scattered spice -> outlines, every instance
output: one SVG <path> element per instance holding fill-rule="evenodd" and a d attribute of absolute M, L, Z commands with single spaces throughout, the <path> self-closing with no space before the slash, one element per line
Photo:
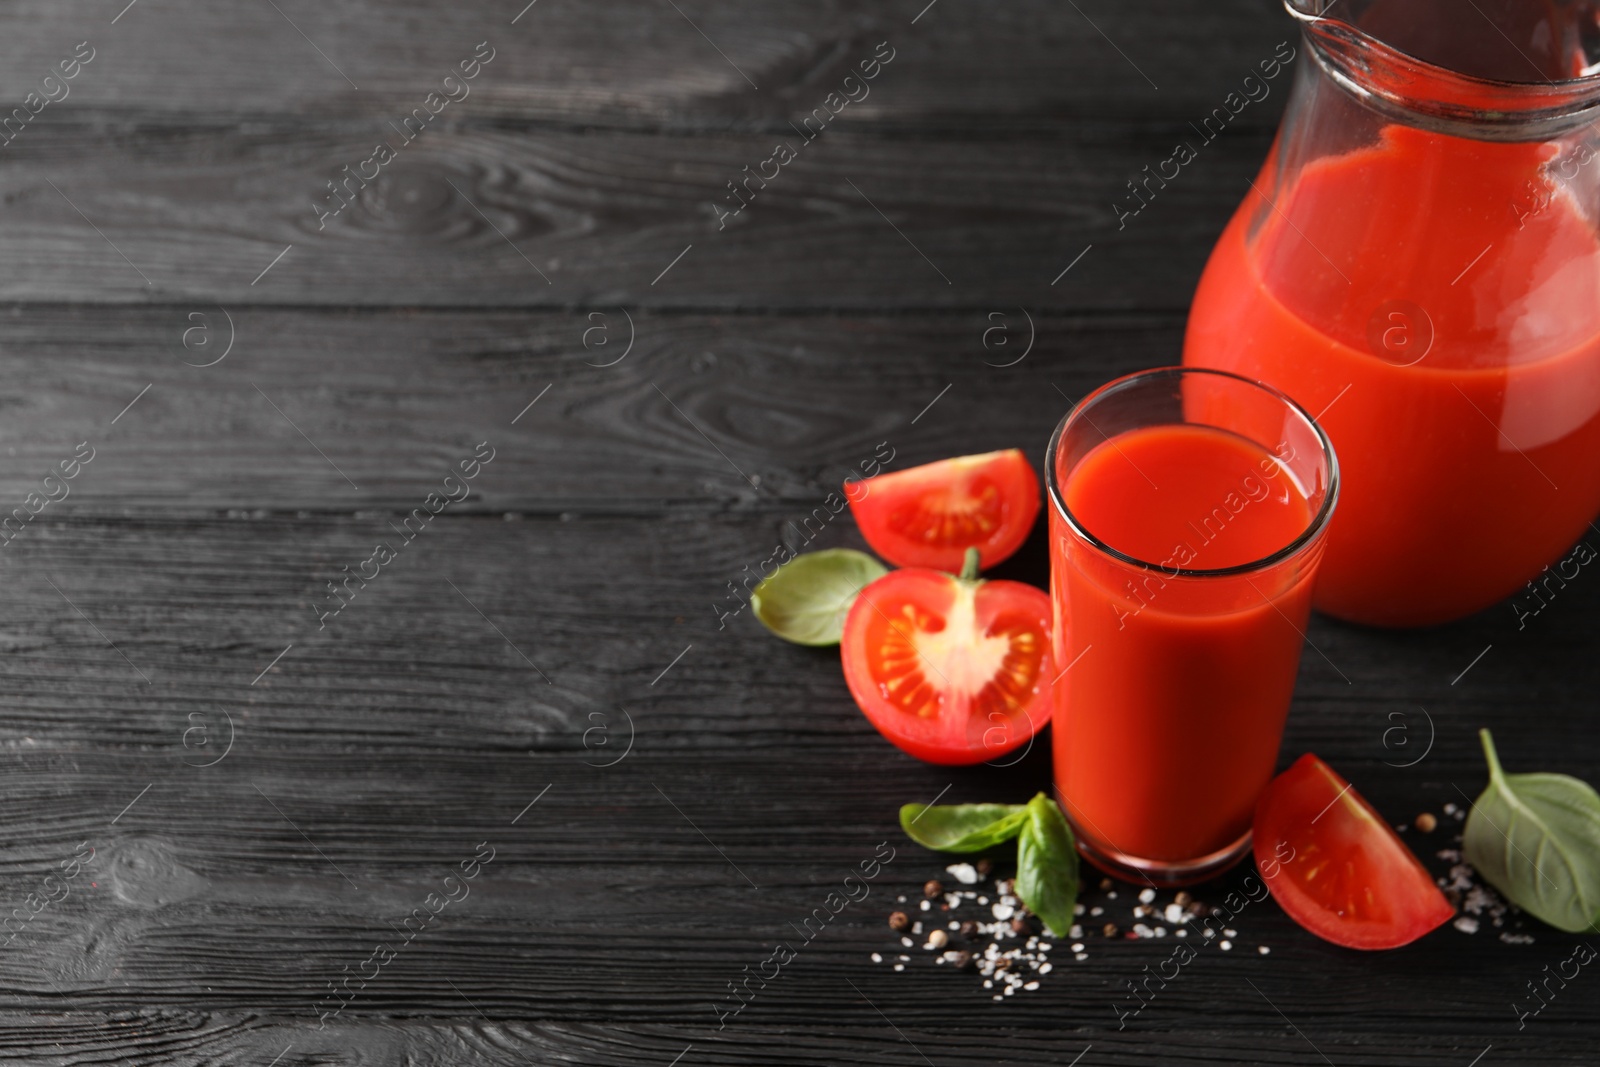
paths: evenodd
<path fill-rule="evenodd" d="M 993 871 L 993 864 L 991 860 L 986 857 L 978 860 L 976 866 L 976 870 L 979 875 L 986 877 Z"/>
<path fill-rule="evenodd" d="M 911 926 L 911 921 L 906 913 L 899 911 L 895 911 L 889 916 L 888 923 L 889 927 L 897 932 L 901 932 L 906 930 Z"/>
<path fill-rule="evenodd" d="M 956 863 L 947 867 L 946 871 L 962 885 L 969 885 L 976 884 L 980 877 L 978 870 L 973 865 L 965 863 Z"/>
<path fill-rule="evenodd" d="M 1416 817 L 1414 821 L 1415 828 L 1422 833 L 1430 833 L 1437 828 L 1437 819 L 1432 813 L 1424 812 Z"/>
<path fill-rule="evenodd" d="M 1458 905 L 1462 914 L 1451 924 L 1463 934 L 1475 934 L 1485 922 L 1492 927 L 1501 929 L 1500 941 L 1514 944 L 1533 943 L 1530 935 L 1506 929 L 1508 923 L 1519 932 L 1523 926 L 1522 913 L 1507 902 L 1492 886 L 1479 881 L 1477 872 L 1465 861 L 1460 848 L 1437 850 L 1436 857 L 1451 864 L 1447 877 L 1437 878 L 1436 882 L 1453 905 Z M 1461 835 L 1457 834 L 1456 839 L 1459 844 Z"/>
<path fill-rule="evenodd" d="M 948 892 L 939 880 L 930 880 L 924 892 L 936 891 L 950 911 L 976 916 L 959 920 L 949 916 L 932 923 L 920 947 L 933 955 L 933 962 L 956 970 L 976 972 L 974 978 L 994 1001 L 1038 989 L 1057 966 L 1086 961 L 1098 943 L 1091 940 L 1098 934 L 1105 941 L 1188 938 L 1197 950 L 1208 943 L 1223 952 L 1271 954 L 1271 947 L 1241 942 L 1239 931 L 1223 923 L 1195 926 L 1200 919 L 1234 917 L 1227 909 L 1200 902 L 1189 891 L 1173 891 L 1170 896 L 1154 888 L 1121 887 L 1125 899 L 1119 903 L 1117 884 L 1108 878 L 1098 883 L 1106 888 L 1092 900 L 1076 905 L 1074 914 L 1081 917 L 1065 932 L 1052 964 L 1052 947 L 1036 918 L 1016 895 L 1014 878 L 987 880 L 994 868 L 973 863 L 969 869 L 979 877 L 969 883 L 956 863 L 947 868 L 957 883 Z M 1456 928 L 1466 932 L 1494 925 L 1502 942 L 1518 944 L 1533 940 L 1521 931 L 1520 915 L 1489 888 L 1474 880 L 1458 849 L 1439 852 L 1438 858 L 1452 863 L 1450 878 L 1439 878 L 1440 887 L 1463 910 Z M 918 943 L 903 938 L 907 950 Z M 887 955 L 875 953 L 874 958 L 889 962 Z"/>
<path fill-rule="evenodd" d="M 924 885 L 924 896 L 930 899 L 939 897 L 943 895 L 944 889 L 941 883 L 936 879 L 931 879 Z"/>

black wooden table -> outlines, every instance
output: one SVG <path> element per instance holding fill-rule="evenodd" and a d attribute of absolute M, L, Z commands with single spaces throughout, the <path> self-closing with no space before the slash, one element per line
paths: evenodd
<path fill-rule="evenodd" d="M 903 801 L 1025 799 L 1049 780 L 1042 748 L 1012 766 L 950 771 L 914 762 L 883 743 L 852 705 L 833 653 L 774 641 L 726 595 L 885 442 L 898 466 L 1016 445 L 1036 461 L 1070 398 L 1121 372 L 1177 361 L 1186 306 L 1205 256 L 1266 150 L 1288 85 L 1281 78 L 1138 216 L 1119 221 L 1113 203 L 1294 30 L 1269 0 L 977 4 L 971 0 L 750 3 L 691 0 L 173 4 L 165 0 L 25 0 L 0 11 L 0 189 L 1 368 L 0 561 L 9 577 L 3 640 L 2 1056 L 22 1063 L 417 1064 L 1403 1064 L 1595 1063 L 1600 979 L 1585 973 L 1520 1025 L 1514 1003 L 1579 940 L 1527 922 L 1531 942 L 1446 928 L 1402 952 L 1360 955 L 1312 939 L 1267 902 L 1238 914 L 1232 952 L 1208 948 L 1130 1019 L 1127 985 L 1170 956 L 1173 940 L 1104 939 L 1102 921 L 1132 925 L 1130 892 L 1089 891 L 1082 961 L 1062 942 L 1037 989 L 1004 998 L 894 937 L 884 918 L 945 867 L 896 829 Z M 1442 876 L 1458 824 L 1442 812 L 1482 787 L 1476 728 L 1494 727 L 1507 765 L 1600 777 L 1594 706 L 1600 580 L 1584 575 L 1522 629 L 1509 605 L 1428 633 L 1382 633 L 1315 619 L 1283 756 L 1319 752 L 1398 824 L 1430 810 L 1444 825 L 1408 840 Z M 870 888 L 808 941 L 796 929 L 862 862 L 894 850 Z M 729 999 L 783 941 L 799 950 L 756 994 Z M 998 574 L 1044 583 L 1039 536 Z M 822 525 L 809 547 L 862 544 L 847 513 Z M 1224 900 L 1246 870 L 1195 893 Z"/>

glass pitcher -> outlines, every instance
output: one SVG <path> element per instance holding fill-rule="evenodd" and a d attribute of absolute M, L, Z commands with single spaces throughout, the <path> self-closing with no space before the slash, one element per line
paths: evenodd
<path fill-rule="evenodd" d="M 1429 625 L 1468 615 L 1516 592 L 1532 580 L 1567 579 L 1596 553 L 1580 539 L 1600 509 L 1600 0 L 1285 0 L 1305 43 L 1282 125 L 1264 166 L 1212 253 L 1195 296 L 1185 340 L 1184 363 L 1232 371 L 1279 387 L 1319 419 L 1333 441 L 1345 480 L 1339 513 L 1332 522 L 1316 596 L 1317 608 L 1350 621 L 1389 626 Z"/>

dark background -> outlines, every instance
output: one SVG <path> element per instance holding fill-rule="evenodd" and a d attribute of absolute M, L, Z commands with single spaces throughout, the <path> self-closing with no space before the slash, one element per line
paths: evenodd
<path fill-rule="evenodd" d="M 71 486 L 3 547 L 0 912 L 29 917 L 0 952 L 0 1058 L 30 1063 L 471 1064 L 1204 1063 L 1482 1066 L 1595 1062 L 1600 980 L 1585 971 L 1520 1031 L 1513 1003 L 1579 940 L 1528 922 L 1533 945 L 1443 929 L 1404 951 L 1362 955 L 1315 940 L 1266 902 L 1240 916 L 1238 951 L 1204 954 L 1120 1032 L 1113 1005 L 1172 942 L 1090 940 L 1088 961 L 1061 960 L 1039 990 L 1001 1002 L 919 950 L 903 974 L 868 959 L 895 950 L 883 917 L 945 864 L 904 841 L 894 816 L 903 801 L 1023 799 L 1049 781 L 1042 749 L 1013 767 L 950 771 L 914 762 L 882 742 L 853 706 L 832 653 L 781 644 L 744 612 L 719 629 L 725 593 L 886 440 L 898 468 L 962 453 L 1021 446 L 1037 462 L 1068 401 L 1117 373 L 1178 361 L 1186 306 L 1209 249 L 1267 150 L 1291 78 L 1283 76 L 1122 230 L 1111 204 L 1296 31 L 1268 0 L 768 3 L 685 0 L 341 3 L 28 0 L 0 10 L 0 114 L 87 39 L 95 58 L 0 151 L 0 514 L 10 513 L 83 441 L 96 453 Z M 1509 605 L 1431 632 L 1385 633 L 1314 619 L 1282 760 L 1316 750 L 1396 823 L 1476 794 L 1485 777 L 1474 731 L 1493 726 L 1507 767 L 1600 777 L 1594 639 L 1600 580 L 1584 574 L 1521 631 Z M 849 908 L 724 1030 L 711 1006 L 884 840 L 899 850 L 865 901 Z M 496 451 L 465 502 L 450 506 L 323 630 L 327 591 L 484 440 Z M 741 215 L 719 231 L 714 204 L 885 40 L 895 59 Z M 494 60 L 325 230 L 312 207 L 484 40 Z M 486 840 L 494 861 L 326 1027 L 327 993 Z M 83 841 L 96 853 L 59 903 L 27 902 Z M 1042 536 L 997 574 L 1045 582 Z M 1455 823 L 1410 843 L 1442 875 Z M 813 544 L 862 544 L 846 515 Z"/>

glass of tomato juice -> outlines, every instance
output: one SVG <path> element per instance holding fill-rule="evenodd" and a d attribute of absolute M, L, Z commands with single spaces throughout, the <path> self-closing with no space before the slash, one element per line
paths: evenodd
<path fill-rule="evenodd" d="M 1053 742 L 1056 789 L 1084 856 L 1110 872 L 1168 886 L 1198 881 L 1230 866 L 1248 851 L 1254 806 L 1273 773 L 1297 672 L 1315 579 L 1340 482 L 1331 442 L 1313 418 L 1280 391 L 1232 373 L 1196 368 L 1163 368 L 1126 376 L 1104 385 L 1076 404 L 1054 432 L 1047 455 L 1054 624 Z"/>

